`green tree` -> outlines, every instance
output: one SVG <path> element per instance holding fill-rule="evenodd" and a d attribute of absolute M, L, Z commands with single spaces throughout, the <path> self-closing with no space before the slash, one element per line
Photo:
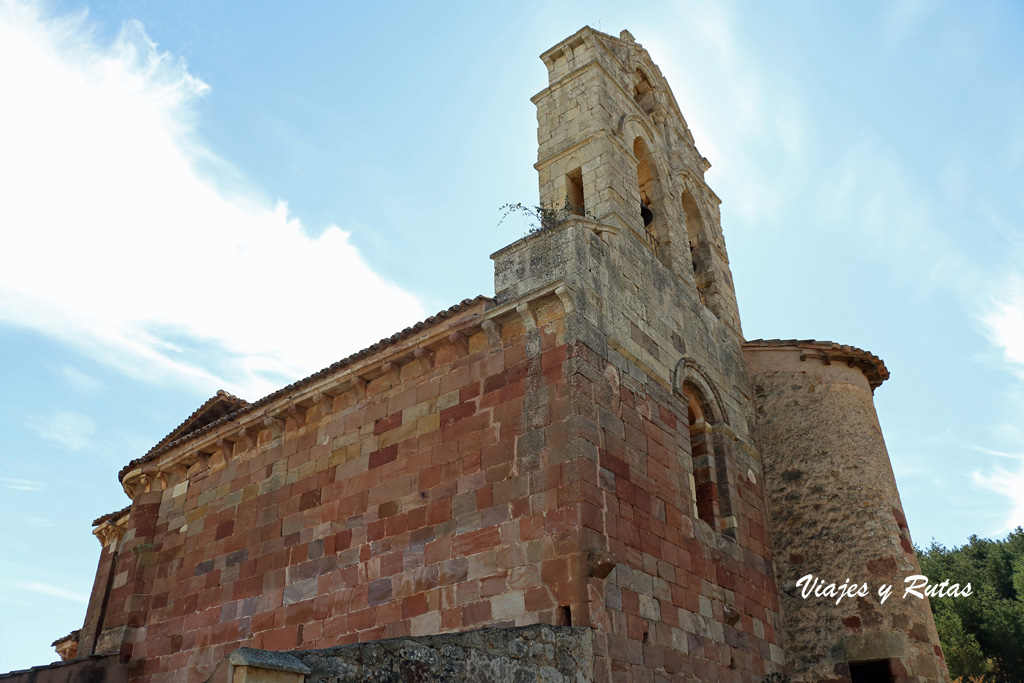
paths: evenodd
<path fill-rule="evenodd" d="M 1008 683 L 1024 683 L 1024 529 L 1017 527 L 1006 539 L 997 541 L 971 536 L 966 545 L 950 550 L 934 542 L 927 550 L 918 551 L 923 573 L 935 584 L 945 580 L 964 586 L 970 582 L 974 593 L 969 597 L 932 598 L 930 602 L 949 669 L 953 677 L 993 674 L 996 680 Z"/>

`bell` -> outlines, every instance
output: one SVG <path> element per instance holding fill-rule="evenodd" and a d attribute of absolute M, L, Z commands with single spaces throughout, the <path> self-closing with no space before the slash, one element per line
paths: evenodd
<path fill-rule="evenodd" d="M 645 204 L 641 201 L 641 216 L 643 220 L 644 228 L 648 227 L 653 221 L 653 214 L 650 208 Z"/>

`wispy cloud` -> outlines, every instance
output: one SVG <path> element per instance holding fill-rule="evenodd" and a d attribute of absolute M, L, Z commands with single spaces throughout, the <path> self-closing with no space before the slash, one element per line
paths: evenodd
<path fill-rule="evenodd" d="M 28 527 L 35 528 L 46 528 L 53 527 L 54 523 L 52 519 L 45 517 L 22 515 L 21 519 Z"/>
<path fill-rule="evenodd" d="M 95 423 L 87 416 L 76 413 L 59 411 L 30 419 L 27 423 L 29 427 L 44 439 L 69 450 L 81 450 L 91 445 L 96 433 Z"/>
<path fill-rule="evenodd" d="M 10 490 L 19 491 L 37 491 L 43 489 L 43 484 L 37 481 L 4 476 L 0 476 L 0 487 Z"/>
<path fill-rule="evenodd" d="M 1020 378 L 1024 380 L 1024 275 L 1013 273 L 1004 278 L 993 290 L 989 307 L 980 317 L 992 342 L 1001 350 L 1004 360 Z"/>
<path fill-rule="evenodd" d="M 103 383 L 96 378 L 70 365 L 63 365 L 57 371 L 60 376 L 69 384 L 74 391 L 83 396 L 92 397 L 101 393 L 103 388 Z"/>
<path fill-rule="evenodd" d="M 364 261 L 343 230 L 333 227 L 312 238 L 282 202 L 267 201 L 256 186 L 237 182 L 238 174 L 197 141 L 193 104 L 211 90 L 180 59 L 158 49 L 138 22 L 128 22 L 112 45 L 97 43 L 85 16 L 43 17 L 37 5 L 0 1 L 0 62 L 13 66 L 0 70 L 0 87 L 7 105 L 0 109 L 0 184 L 4 188 L 5 266 L 0 272 L 0 321 L 45 333 L 131 375 L 156 381 L 186 383 L 208 391 L 220 385 L 252 398 L 424 317 L 416 297 L 379 277 Z"/>
<path fill-rule="evenodd" d="M 83 604 L 88 602 L 88 594 L 86 593 L 65 589 L 57 586 L 35 581 L 23 582 L 16 583 L 20 589 Z"/>
<path fill-rule="evenodd" d="M 1009 469 L 997 465 L 987 472 L 974 471 L 971 476 L 974 483 L 979 486 L 1009 499 L 1010 505 L 1002 522 L 1002 527 L 997 532 L 1004 533 L 1020 525 L 1024 525 L 1024 454 L 1016 456 L 1017 464 L 1017 469 Z"/>
<path fill-rule="evenodd" d="M 743 188 L 729 194 L 731 209 L 750 221 L 771 221 L 779 217 L 808 180 L 807 159 L 811 129 L 799 90 L 781 74 L 778 64 L 765 64 L 750 52 L 739 12 L 731 5 L 720 3 L 697 3 L 679 10 L 686 36 L 674 41 L 658 41 L 658 31 L 649 31 L 643 42 L 665 74 L 689 123 L 699 151 L 712 162 L 717 191 L 728 193 L 730 188 Z M 776 172 L 766 176 L 758 162 L 759 158 L 772 158 Z M 713 90 L 715 97 L 700 96 Z"/>

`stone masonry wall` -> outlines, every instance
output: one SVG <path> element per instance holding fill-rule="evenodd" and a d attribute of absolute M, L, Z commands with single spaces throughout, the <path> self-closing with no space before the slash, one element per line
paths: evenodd
<path fill-rule="evenodd" d="M 563 626 L 529 626 L 521 628 L 491 629 L 455 634 L 395 639 L 310 651 L 295 652 L 294 656 L 311 670 L 304 680 L 308 683 L 460 683 L 484 681 L 488 682 L 589 683 L 593 680 L 593 656 L 590 630 Z"/>
<path fill-rule="evenodd" d="M 782 667 L 781 626 L 760 465 L 750 429 L 754 416 L 715 197 L 702 181 L 706 163 L 696 151 L 670 91 L 646 52 L 625 33 L 619 40 L 585 28 L 541 55 L 549 70 L 549 87 L 534 97 L 537 108 L 541 202 L 560 207 L 575 168 L 581 169 L 585 214 L 516 242 L 494 254 L 496 298 L 504 304 L 546 285 L 560 287 L 569 301 L 565 333 L 570 344 L 581 343 L 579 393 L 580 448 L 594 464 L 595 487 L 586 489 L 600 515 L 590 547 L 605 545 L 618 564 L 605 580 L 589 578 L 598 680 L 693 679 L 755 683 Z M 714 472 L 720 506 L 713 519 L 701 520 L 697 515 L 687 396 L 695 393 L 707 407 L 707 437 L 711 445 L 706 466 Z M 698 287 L 701 253 L 718 269 L 715 293 Z M 640 164 L 652 177 L 644 188 L 655 219 L 646 227 L 641 218 Z"/>
<path fill-rule="evenodd" d="M 572 410 L 569 368 L 573 351 L 564 341 L 564 312 L 557 297 L 549 296 L 506 310 L 496 326 L 481 325 L 489 304 L 481 304 L 418 346 L 413 339 L 382 363 L 385 353 L 366 361 L 365 386 L 336 392 L 332 398 L 287 411 L 287 400 L 270 409 L 249 443 L 236 423 L 222 428 L 231 452 L 182 468 L 175 465 L 193 446 L 184 444 L 151 467 L 166 469 L 166 489 L 157 484 L 163 475 L 150 474 L 151 491 L 137 490 L 104 623 L 104 634 L 126 633 L 119 650 L 134 663 L 134 681 L 177 681 L 185 670 L 191 680 L 203 680 L 213 666 L 241 644 L 271 650 L 323 647 L 390 637 L 424 635 L 484 626 L 514 626 L 540 622 L 588 624 L 579 531 L 594 510 L 583 503 L 576 462 L 565 447 Z"/>
<path fill-rule="evenodd" d="M 849 347 L 839 347 L 840 358 L 831 343 L 759 342 L 745 347 L 758 407 L 758 426 L 774 533 L 777 575 L 782 591 L 785 620 L 787 665 L 794 681 L 850 681 L 850 663 L 889 660 L 895 682 L 902 683 L 949 680 L 927 599 L 902 598 L 903 578 L 920 572 L 873 403 L 871 388 L 860 358 L 870 355 Z M 830 583 L 868 583 L 871 587 L 868 597 L 846 598 L 836 606 L 834 598 L 802 597 L 794 582 L 810 573 Z M 876 591 L 882 582 L 895 586 L 892 596 L 882 605 Z"/>
<path fill-rule="evenodd" d="M 605 605 L 596 650 L 606 656 L 611 680 L 684 680 L 760 683 L 766 673 L 780 669 L 782 657 L 777 595 L 771 568 L 771 555 L 763 493 L 755 480 L 737 477 L 733 494 L 733 513 L 739 518 L 737 542 L 696 517 L 690 480 L 690 444 L 686 422 L 686 403 L 649 378 L 636 379 L 636 369 L 625 357 L 612 351 L 608 360 L 588 353 L 594 422 L 599 426 L 598 502 L 609 549 L 619 562 L 607 581 L 593 586 Z M 738 458 L 728 457 L 728 468 L 738 468 Z"/>

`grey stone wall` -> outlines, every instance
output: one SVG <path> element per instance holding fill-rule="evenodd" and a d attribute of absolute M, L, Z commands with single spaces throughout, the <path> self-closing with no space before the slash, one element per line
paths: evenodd
<path fill-rule="evenodd" d="M 593 682 L 593 654 L 590 629 L 559 626 L 534 625 L 520 628 L 497 628 L 461 633 L 432 636 L 388 639 L 317 650 L 290 652 L 285 657 L 296 659 L 311 671 L 305 677 L 306 683 L 587 683 Z"/>
<path fill-rule="evenodd" d="M 825 342 L 757 342 L 745 347 L 757 408 L 757 425 L 775 549 L 775 570 L 781 591 L 786 637 L 786 665 L 794 681 L 850 681 L 850 663 L 889 660 L 894 679 L 904 683 L 947 681 L 948 677 L 927 599 L 902 598 L 905 577 L 920 573 L 874 406 L 872 390 L 881 380 L 872 375 L 870 359 L 877 361 L 875 375 L 888 376 L 879 360 L 862 351 Z M 868 596 L 842 599 L 803 597 L 795 582 L 809 573 L 829 583 L 869 583 Z M 893 593 L 883 604 L 876 591 L 882 583 L 894 586 Z"/>

